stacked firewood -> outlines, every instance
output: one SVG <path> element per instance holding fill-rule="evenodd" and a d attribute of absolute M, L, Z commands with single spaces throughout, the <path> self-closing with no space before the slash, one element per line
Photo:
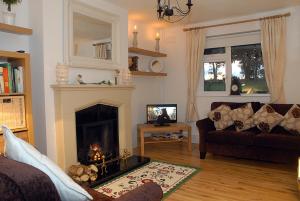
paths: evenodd
<path fill-rule="evenodd" d="M 92 164 L 92 165 L 87 166 L 83 165 L 73 165 L 69 168 L 68 172 L 70 177 L 75 181 L 79 183 L 82 183 L 90 181 L 92 182 L 96 180 L 98 176 L 98 170 L 97 166 Z"/>

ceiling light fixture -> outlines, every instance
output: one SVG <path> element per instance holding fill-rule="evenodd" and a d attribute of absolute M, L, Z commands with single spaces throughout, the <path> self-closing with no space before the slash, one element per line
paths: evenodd
<path fill-rule="evenodd" d="M 171 23 L 177 22 L 181 20 L 185 17 L 191 12 L 191 8 L 193 5 L 191 0 L 188 0 L 186 4 L 187 8 L 188 6 L 187 10 L 182 10 L 178 0 L 174 0 L 175 2 L 172 6 L 171 4 L 171 0 L 158 0 L 157 11 L 158 19 L 160 20 L 164 20 Z"/>

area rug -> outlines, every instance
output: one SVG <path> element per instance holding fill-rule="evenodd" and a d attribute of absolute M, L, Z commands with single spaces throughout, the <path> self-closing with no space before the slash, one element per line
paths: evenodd
<path fill-rule="evenodd" d="M 184 183 L 197 173 L 199 172 L 199 168 L 189 167 L 187 166 L 177 165 L 161 162 L 151 162 L 144 166 L 126 174 L 107 183 L 103 185 L 96 187 L 95 190 L 108 196 L 113 198 L 117 198 L 126 193 L 148 182 L 154 182 L 160 185 L 163 191 L 164 198 L 168 196 L 172 192 L 178 188 Z"/>

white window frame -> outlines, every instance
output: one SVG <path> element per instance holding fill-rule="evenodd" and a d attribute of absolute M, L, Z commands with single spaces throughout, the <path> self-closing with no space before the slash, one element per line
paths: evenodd
<path fill-rule="evenodd" d="M 230 96 L 232 72 L 231 49 L 232 46 L 248 45 L 261 43 L 260 36 L 260 31 L 252 31 L 254 32 L 240 33 L 228 34 L 219 36 L 215 36 L 207 37 L 206 41 L 206 45 L 205 49 L 212 48 L 216 48 L 225 47 L 225 54 L 220 54 L 204 55 L 201 64 L 201 70 L 200 81 L 199 85 L 198 96 L 226 96 L 224 97 Z M 221 62 L 225 61 L 226 67 L 226 71 L 225 84 L 226 86 L 225 91 L 204 91 L 204 63 L 209 62 Z M 269 97 L 271 94 L 242 94 L 239 96 L 252 97 Z"/>

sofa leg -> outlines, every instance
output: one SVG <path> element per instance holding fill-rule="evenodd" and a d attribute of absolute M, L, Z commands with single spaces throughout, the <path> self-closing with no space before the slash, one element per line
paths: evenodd
<path fill-rule="evenodd" d="M 206 157 L 206 152 L 200 152 L 200 159 L 205 159 Z"/>

